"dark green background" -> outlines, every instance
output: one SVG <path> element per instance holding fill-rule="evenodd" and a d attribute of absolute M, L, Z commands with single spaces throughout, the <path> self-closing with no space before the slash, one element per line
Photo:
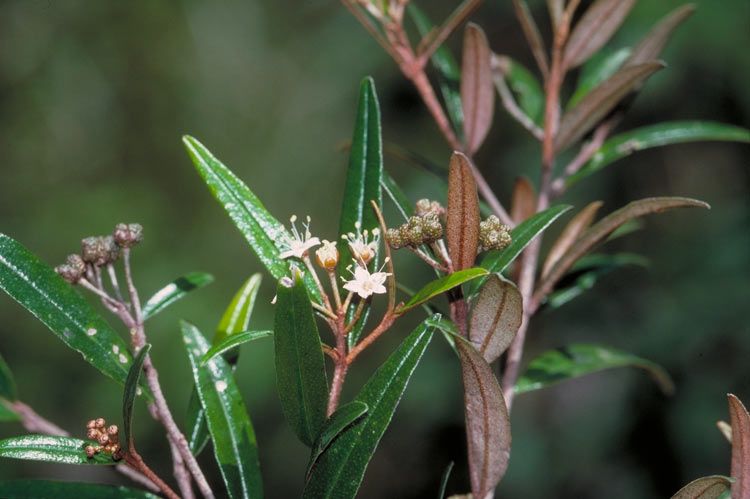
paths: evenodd
<path fill-rule="evenodd" d="M 134 255 L 136 280 L 146 296 L 179 274 L 196 269 L 214 273 L 217 282 L 152 320 L 148 331 L 170 404 L 180 419 L 190 390 L 188 364 L 178 335 L 177 320 L 185 317 L 210 333 L 235 289 L 261 266 L 194 172 L 179 140 L 182 133 L 194 134 L 241 176 L 279 218 L 310 213 L 315 234 L 334 239 L 346 160 L 338 147 L 350 137 L 359 80 L 373 74 L 382 103 L 385 139 L 415 151 L 444 166 L 450 153 L 417 97 L 390 60 L 336 1 L 148 2 L 5 0 L 0 5 L 0 230 L 18 239 L 52 265 L 64 259 L 85 235 L 108 232 L 117 221 L 138 221 L 146 227 L 146 242 Z M 700 143 L 639 153 L 580 184 L 565 199 L 577 206 L 601 198 L 609 211 L 633 199 L 655 195 L 686 195 L 709 201 L 712 211 L 685 211 L 649 218 L 646 228 L 611 247 L 641 253 L 653 260 L 650 270 L 618 271 L 562 311 L 542 313 L 530 332 L 529 354 L 577 340 L 610 344 L 662 363 L 676 379 L 677 394 L 665 399 L 641 372 L 617 370 L 518 398 L 513 415 L 514 443 L 510 469 L 500 488 L 501 497 L 665 498 L 696 476 L 729 472 L 729 448 L 714 423 L 727 417 L 725 393 L 733 391 L 750 403 L 750 329 L 748 322 L 750 262 L 748 145 Z M 670 66 L 652 79 L 621 129 L 668 119 L 710 119 L 746 126 L 750 123 L 750 3 L 745 0 L 700 0 L 698 9 L 663 55 Z M 448 491 L 467 490 L 459 372 L 452 352 L 440 341 L 434 342 L 416 373 L 365 478 L 361 497 L 435 497 L 441 472 L 451 459 L 459 461 Z M 121 392 L 57 340 L 20 307 L 0 295 L 0 350 L 16 373 L 21 398 L 64 427 L 82 436 L 86 419 L 101 416 L 117 421 Z M 294 497 L 300 492 L 307 452 L 282 422 L 274 381 L 271 341 L 245 346 L 237 375 L 256 427 L 268 497 Z M 502 112 L 498 112 L 490 138 L 476 160 L 505 203 L 517 174 L 536 175 L 540 148 Z M 492 0 L 473 17 L 486 30 L 493 49 L 532 64 L 508 0 Z M 118 480 L 106 470 L 0 461 L 0 478 L 52 477 Z M 679 1 L 640 1 L 612 46 L 631 45 Z M 142 406 L 135 416 L 141 454 L 160 471 L 170 475 L 165 442 Z M 444 197 L 441 184 L 433 177 L 388 157 L 385 164 L 412 197 Z M 404 323 L 362 358 L 344 392 L 349 396 L 408 331 Z M 273 282 L 266 278 L 253 323 L 259 330 L 272 325 Z M 429 278 L 429 273 L 410 256 L 398 255 L 397 272 L 413 287 Z M 422 2 L 434 17 L 444 16 L 457 1 Z M 202 456 L 218 490 L 220 481 L 209 451 Z M 545 28 L 544 1 L 529 2 Z M 0 427 L 0 437 L 20 433 L 19 425 Z"/>

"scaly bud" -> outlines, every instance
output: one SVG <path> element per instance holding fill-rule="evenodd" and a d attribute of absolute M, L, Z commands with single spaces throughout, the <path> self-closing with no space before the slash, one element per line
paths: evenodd
<path fill-rule="evenodd" d="M 136 223 L 127 224 L 121 223 L 116 225 L 113 234 L 114 241 L 119 247 L 126 248 L 132 247 L 140 243 L 143 238 L 143 229 L 141 225 Z"/>
<path fill-rule="evenodd" d="M 493 250 L 501 250 L 506 248 L 512 242 L 512 238 L 510 234 L 510 227 L 501 223 L 496 216 L 492 215 L 480 223 L 480 233 L 479 237 L 480 243 L 480 248 L 482 251 Z"/>

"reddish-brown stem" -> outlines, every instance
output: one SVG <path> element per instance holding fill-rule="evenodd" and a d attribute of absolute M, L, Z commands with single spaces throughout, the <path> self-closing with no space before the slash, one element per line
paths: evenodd
<path fill-rule="evenodd" d="M 611 131 L 615 123 L 608 119 L 596 128 L 590 141 L 584 145 L 574 159 L 565 167 L 563 175 L 555 179 L 550 186 L 550 197 L 553 198 L 558 196 L 564 192 L 566 179 L 580 170 L 596 153 L 601 147 Z"/>
<path fill-rule="evenodd" d="M 351 349 L 346 357 L 346 364 L 351 364 L 356 359 L 358 355 L 375 341 L 392 326 L 393 323 L 399 314 L 393 311 L 388 311 L 383 317 L 380 323 L 352 349 Z"/>
<path fill-rule="evenodd" d="M 136 452 L 134 448 L 129 449 L 124 458 L 127 464 L 144 475 L 157 486 L 168 499 L 180 499 L 180 497 L 152 470 L 148 467 L 140 455 Z"/>
<path fill-rule="evenodd" d="M 423 261 L 433 268 L 441 272 L 447 272 L 448 268 L 444 265 L 441 264 L 425 253 L 418 248 L 407 246 L 406 248 L 413 253 Z"/>

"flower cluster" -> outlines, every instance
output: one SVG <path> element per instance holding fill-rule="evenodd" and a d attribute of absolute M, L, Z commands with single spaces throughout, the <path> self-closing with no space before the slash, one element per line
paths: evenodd
<path fill-rule="evenodd" d="M 485 220 L 480 222 L 479 239 L 481 251 L 496 250 L 501 250 L 509 246 L 512 241 L 510 231 L 510 227 L 502 223 L 495 215 L 491 215 Z"/>
<path fill-rule="evenodd" d="M 120 459 L 122 456 L 122 450 L 119 441 L 119 428 L 115 425 L 106 426 L 106 421 L 102 418 L 91 420 L 87 423 L 87 438 L 96 441 L 99 445 L 86 445 L 85 451 L 88 458 L 92 458 L 98 453 L 103 452 L 110 455 L 115 459 Z"/>

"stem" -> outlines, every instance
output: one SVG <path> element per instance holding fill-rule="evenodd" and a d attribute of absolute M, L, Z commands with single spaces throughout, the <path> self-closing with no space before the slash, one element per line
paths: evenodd
<path fill-rule="evenodd" d="M 114 266 L 110 263 L 111 264 L 107 264 L 107 270 L 115 295 L 118 300 L 122 302 L 123 300 Z"/>
<path fill-rule="evenodd" d="M 341 311 L 342 306 L 339 289 L 337 284 L 336 277 L 336 270 L 329 270 L 328 272 L 330 283 L 334 297 L 334 302 L 338 311 Z"/>
<path fill-rule="evenodd" d="M 334 360 L 335 365 L 327 408 L 327 415 L 329 418 L 338 406 L 340 397 L 345 379 L 348 371 L 349 363 L 346 356 L 347 340 L 344 330 L 345 313 L 342 313 L 337 321 L 335 334 L 336 338 L 336 351 L 338 355 Z"/>
<path fill-rule="evenodd" d="M 352 318 L 348 325 L 345 326 L 342 332 L 342 335 L 345 336 L 350 332 L 361 317 L 367 300 L 361 298 Z"/>
<path fill-rule="evenodd" d="M 179 486 L 183 499 L 195 499 L 195 495 L 192 488 L 190 476 L 177 446 L 171 440 L 169 441 L 171 454 L 173 461 L 173 474 Z"/>
<path fill-rule="evenodd" d="M 170 411 L 158 380 L 158 372 L 152 362 L 151 356 L 147 354 L 144 364 L 144 375 L 148 385 L 154 397 L 154 409 L 172 441 L 179 451 L 187 468 L 194 478 L 199 489 L 204 497 L 208 499 L 213 499 L 214 495 L 206 479 L 195 458 L 190 451 L 186 438 L 178 428 Z M 136 350 L 142 348 L 146 342 L 146 337 L 143 322 L 143 315 L 137 290 L 133 282 L 130 261 L 130 248 L 123 248 L 123 257 L 127 288 L 135 315 L 136 326 L 133 330 L 132 342 Z"/>
<path fill-rule="evenodd" d="M 125 456 L 125 461 L 132 467 L 143 474 L 157 486 L 168 499 L 181 499 L 155 472 L 153 472 L 146 464 L 140 455 L 136 452 L 134 448 L 130 448 Z"/>
<path fill-rule="evenodd" d="M 322 285 L 310 259 L 306 253 L 303 257 L 303 261 L 306 267 L 310 273 L 323 299 L 325 308 L 333 315 L 332 307 L 331 306 L 330 301 Z"/>
<path fill-rule="evenodd" d="M 384 250 L 386 255 L 385 260 L 388 272 L 388 305 L 386 315 L 387 315 L 393 312 L 395 308 L 396 288 L 395 272 L 392 259 L 390 246 L 384 237 L 383 242 Z M 387 228 L 381 211 L 377 204 L 374 200 L 371 200 L 371 204 L 379 223 L 383 237 L 387 232 Z"/>
<path fill-rule="evenodd" d="M 590 141 L 584 145 L 574 159 L 564 168 L 564 174 L 554 180 L 551 185 L 550 190 L 551 197 L 556 197 L 562 194 L 565 189 L 565 180 L 572 175 L 578 172 L 595 154 L 601 147 L 605 141 L 615 124 L 614 120 L 608 120 L 599 125 L 596 129 Z"/>
<path fill-rule="evenodd" d="M 351 364 L 357 357 L 357 356 L 389 329 L 398 316 L 396 312 L 392 311 L 388 311 L 383 317 L 381 321 L 372 332 L 363 338 L 349 353 L 346 357 L 346 363 Z"/>
<path fill-rule="evenodd" d="M 406 248 L 409 250 L 433 268 L 439 271 L 444 272 L 448 271 L 447 267 L 441 264 L 423 252 L 418 248 L 407 246 Z"/>
<path fill-rule="evenodd" d="M 505 76 L 507 64 L 503 64 L 500 58 L 493 54 L 492 59 L 493 79 L 504 107 L 509 114 L 538 140 L 543 140 L 544 136 L 543 130 L 519 107 L 508 86 L 505 80 Z"/>

